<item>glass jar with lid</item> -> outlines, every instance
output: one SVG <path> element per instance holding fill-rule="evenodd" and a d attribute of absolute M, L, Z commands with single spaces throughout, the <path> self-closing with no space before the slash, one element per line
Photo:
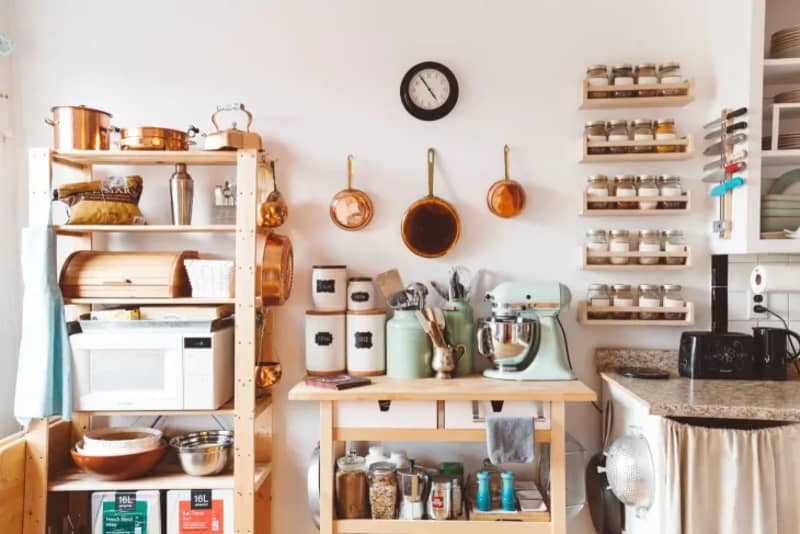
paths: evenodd
<path fill-rule="evenodd" d="M 638 249 L 640 253 L 655 253 L 657 254 L 661 252 L 661 234 L 660 230 L 653 230 L 648 229 L 639 231 L 639 240 Z M 659 263 L 661 258 L 657 255 L 653 256 L 643 256 L 638 258 L 639 264 L 644 265 L 654 265 Z"/>
<path fill-rule="evenodd" d="M 609 207 L 607 200 L 600 200 L 608 197 L 610 194 L 608 177 L 605 175 L 590 175 L 587 180 L 587 185 L 585 190 L 589 209 L 605 209 Z"/>
<path fill-rule="evenodd" d="M 663 296 L 663 308 L 678 308 L 683 309 L 686 305 L 682 292 L 682 286 L 675 284 L 669 284 L 662 286 Z M 664 312 L 664 318 L 670 320 L 681 320 L 685 319 L 685 312 Z"/>
<path fill-rule="evenodd" d="M 640 86 L 654 85 L 658 84 L 659 79 L 656 67 L 654 63 L 641 63 L 636 66 L 635 74 L 636 78 L 636 84 Z M 658 90 L 644 87 L 639 87 L 636 94 L 641 97 L 649 97 L 658 96 Z"/>
<path fill-rule="evenodd" d="M 660 197 L 660 188 L 655 176 L 647 175 L 640 175 L 638 178 L 638 196 L 649 199 L 647 200 L 640 200 L 638 204 L 639 208 L 644 210 L 649 209 L 657 209 L 659 203 L 657 197 Z"/>
<path fill-rule="evenodd" d="M 589 287 L 587 297 L 588 305 L 592 307 L 607 307 L 611 305 L 611 294 L 608 285 L 601 283 L 592 283 Z M 610 314 L 606 311 L 591 311 L 586 313 L 589 319 L 607 319 Z"/>
<path fill-rule="evenodd" d="M 634 306 L 634 299 L 631 286 L 628 284 L 613 284 L 612 303 L 612 307 L 630 307 Z M 612 314 L 613 318 L 618 319 L 632 319 L 634 314 L 630 311 L 614 311 Z"/>
<path fill-rule="evenodd" d="M 615 197 L 621 198 L 630 197 L 636 197 L 638 194 L 636 182 L 636 177 L 633 175 L 617 175 L 615 183 Z M 622 209 L 638 209 L 638 202 L 634 201 L 620 200 L 616 200 L 616 207 Z"/>
<path fill-rule="evenodd" d="M 681 197 L 684 193 L 681 182 L 680 176 L 674 175 L 666 175 L 662 177 L 661 184 L 661 196 L 665 198 L 661 202 L 661 207 L 667 209 L 681 209 L 686 205 L 682 202 L 678 201 L 672 201 L 668 200 L 668 197 Z"/>
<path fill-rule="evenodd" d="M 337 469 L 335 480 L 336 505 L 337 517 L 343 519 L 367 519 L 369 514 L 368 497 L 368 477 L 365 458 L 356 454 L 354 451 L 349 451 L 347 455 L 338 459 L 336 463 Z"/>
<path fill-rule="evenodd" d="M 606 65 L 602 64 L 597 64 L 593 65 L 589 65 L 586 70 L 586 81 L 588 85 L 588 98 L 607 98 L 611 95 L 608 90 L 609 80 L 609 73 Z"/>
<path fill-rule="evenodd" d="M 611 83 L 615 86 L 633 86 L 635 81 L 633 68 L 631 64 L 626 63 L 613 66 L 611 73 Z M 614 88 L 613 97 L 631 97 L 636 95 L 635 91 L 631 89 L 618 89 Z"/>
<path fill-rule="evenodd" d="M 609 249 L 611 253 L 628 253 L 631 249 L 631 244 L 629 231 L 624 229 L 616 229 L 610 231 Z M 625 256 L 612 256 L 610 259 L 611 264 L 618 265 L 624 265 L 629 263 L 629 257 Z"/>
<path fill-rule="evenodd" d="M 660 286 L 652 284 L 640 284 L 638 294 L 638 306 L 641 308 L 660 308 L 662 303 L 660 293 Z M 655 320 L 660 319 L 662 315 L 660 312 L 652 311 L 639 311 L 639 318 L 645 320 Z"/>
<path fill-rule="evenodd" d="M 655 121 L 655 127 L 654 131 L 656 143 L 656 151 L 659 153 L 668 153 L 678 151 L 679 146 L 671 144 L 662 144 L 658 142 L 670 141 L 674 141 L 678 139 L 677 131 L 676 131 L 674 118 L 662 118 Z"/>
<path fill-rule="evenodd" d="M 589 142 L 598 141 L 603 142 L 608 141 L 609 133 L 606 122 L 602 120 L 595 120 L 585 122 L 585 137 Z M 590 154 L 604 154 L 609 152 L 608 147 L 588 147 L 587 152 Z"/>
<path fill-rule="evenodd" d="M 630 140 L 630 136 L 628 128 L 628 124 L 627 120 L 611 120 L 608 124 L 608 142 L 626 142 Z M 626 146 L 612 146 L 607 149 L 612 153 L 625 153 L 630 151 L 630 147 Z"/>
<path fill-rule="evenodd" d="M 659 70 L 658 75 L 660 84 L 666 85 L 673 84 L 679 84 L 683 82 L 683 78 L 681 72 L 679 62 L 667 62 L 659 65 Z M 672 96 L 687 95 L 687 89 L 674 88 L 664 88 L 659 91 L 660 95 L 665 96 Z"/>
<path fill-rule="evenodd" d="M 632 122 L 632 137 L 634 141 L 652 143 L 654 139 L 653 121 L 649 119 L 637 119 Z M 654 148 L 652 144 L 643 144 L 632 147 L 633 152 L 642 153 L 648 153 L 653 152 Z"/>
<path fill-rule="evenodd" d="M 610 261 L 608 257 L 594 257 L 589 254 L 589 252 L 609 252 L 609 243 L 606 231 L 602 229 L 587 229 L 585 236 L 586 260 L 587 264 L 606 264 Z"/>
<path fill-rule="evenodd" d="M 395 464 L 388 462 L 377 462 L 370 467 L 369 472 L 369 496 L 371 515 L 372 519 L 395 519 L 398 491 L 396 468 Z"/>
<path fill-rule="evenodd" d="M 686 242 L 684 232 L 680 230 L 673 229 L 664 231 L 664 251 L 670 253 L 686 253 Z M 669 265 L 682 265 L 686 263 L 686 257 L 680 256 L 682 257 L 667 257 L 665 262 Z"/>

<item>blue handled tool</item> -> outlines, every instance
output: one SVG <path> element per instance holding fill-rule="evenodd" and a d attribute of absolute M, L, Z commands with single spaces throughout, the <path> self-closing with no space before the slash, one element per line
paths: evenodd
<path fill-rule="evenodd" d="M 711 189 L 710 194 L 713 197 L 717 197 L 725 195 L 728 192 L 736 188 L 744 185 L 744 179 L 740 177 L 735 177 L 716 186 Z"/>

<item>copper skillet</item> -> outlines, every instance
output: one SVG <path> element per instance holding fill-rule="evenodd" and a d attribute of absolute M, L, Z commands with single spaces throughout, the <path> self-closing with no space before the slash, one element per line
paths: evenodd
<path fill-rule="evenodd" d="M 517 216 L 524 208 L 526 201 L 526 195 L 525 190 L 521 184 L 509 178 L 509 166 L 508 162 L 509 152 L 509 145 L 504 145 L 504 178 L 493 183 L 487 194 L 487 204 L 489 209 L 494 215 L 504 218 L 509 218 Z"/>
<path fill-rule="evenodd" d="M 263 306 L 276 306 L 281 305 L 289 298 L 293 283 L 293 250 L 291 240 L 286 236 L 271 232 L 258 231 L 256 241 L 256 250 L 262 250 L 262 258 L 256 269 L 256 295 L 262 297 Z"/>
<path fill-rule="evenodd" d="M 438 197 L 433 194 L 433 180 L 435 157 L 435 152 L 433 148 L 429 148 L 427 153 L 428 173 L 428 195 L 416 201 L 408 208 L 403 217 L 401 225 L 401 235 L 404 243 L 412 253 L 425 258 L 435 258 L 443 256 L 454 247 L 460 236 L 460 219 L 454 207 L 448 202 Z"/>

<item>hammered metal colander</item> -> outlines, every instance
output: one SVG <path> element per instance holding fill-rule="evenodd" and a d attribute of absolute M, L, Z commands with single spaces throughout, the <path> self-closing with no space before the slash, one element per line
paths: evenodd
<path fill-rule="evenodd" d="M 624 504 L 634 508 L 638 517 L 642 517 L 652 505 L 655 491 L 655 475 L 654 464 L 651 450 L 646 438 L 639 429 L 631 428 L 628 433 L 612 442 L 607 451 L 605 467 L 598 467 L 598 472 L 606 472 L 610 488 L 616 497 Z"/>

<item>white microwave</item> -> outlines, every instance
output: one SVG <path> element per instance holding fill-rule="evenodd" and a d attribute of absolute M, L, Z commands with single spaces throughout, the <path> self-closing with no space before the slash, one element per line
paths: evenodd
<path fill-rule="evenodd" d="M 100 329 L 87 329 L 71 336 L 73 372 L 73 408 L 78 411 L 125 410 L 191 410 L 217 409 L 232 397 L 234 384 L 233 328 L 231 321 L 217 329 L 190 327 Z"/>

